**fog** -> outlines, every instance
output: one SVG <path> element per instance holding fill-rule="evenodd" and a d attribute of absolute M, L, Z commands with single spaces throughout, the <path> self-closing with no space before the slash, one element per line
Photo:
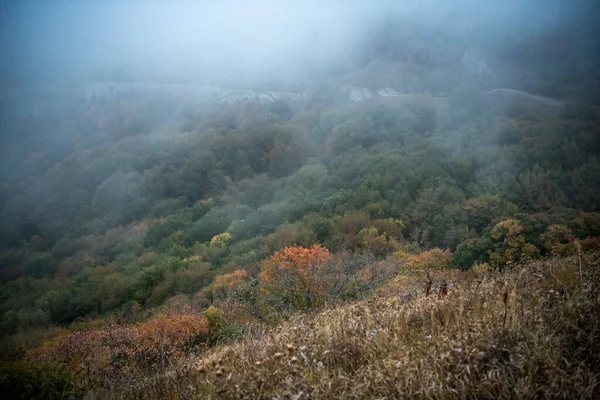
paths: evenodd
<path fill-rule="evenodd" d="M 27 176 L 39 174 L 70 153 L 129 137 L 171 137 L 176 132 L 201 131 L 207 127 L 235 127 L 234 119 L 250 125 L 264 113 L 276 114 L 285 126 L 290 115 L 322 111 L 363 101 L 367 108 L 391 97 L 396 102 L 385 105 L 407 111 L 407 121 L 420 134 L 456 129 L 453 120 L 468 112 L 479 117 L 482 94 L 502 104 L 518 101 L 554 109 L 575 101 L 598 102 L 598 7 L 598 2 L 434 0 L 412 1 L 156 1 L 23 1 L 3 1 L 0 6 L 1 75 L 0 142 L 3 151 L 2 178 L 16 182 Z M 178 104 L 171 95 L 186 85 L 201 89 L 216 106 L 261 103 L 256 115 L 245 111 L 201 127 L 197 103 Z M 161 84 L 169 86 L 155 98 L 129 99 L 131 104 L 100 104 L 89 101 L 99 95 L 130 92 L 135 88 L 165 89 Z M 316 135 L 314 145 L 332 132 L 321 132 L 321 121 L 308 128 L 294 128 L 303 135 Z M 259 166 L 228 174 L 235 180 L 267 172 L 264 161 Z M 28 185 L 36 195 L 24 196 L 32 204 L 45 197 L 44 185 Z M 128 187 L 131 169 L 127 166 L 111 184 Z M 302 161 L 270 174 L 275 177 L 286 176 L 307 160 Z M 210 192 L 193 189 L 184 194 L 192 201 Z M 184 193 L 180 188 L 161 191 L 160 196 Z M 97 177 L 96 187 L 109 176 Z M 292 103 L 297 99 L 309 100 L 299 105 Z M 271 109 L 267 103 L 279 100 Z"/>
<path fill-rule="evenodd" d="M 569 57 L 584 66 L 598 57 L 594 23 L 598 8 L 595 2 L 557 1 L 331 1 L 90 1 L 2 1 L 1 12 L 2 86 L 17 86 L 35 83 L 81 80 L 146 81 L 218 84 L 248 80 L 307 79 L 311 76 L 366 65 L 370 59 L 381 55 L 374 51 L 373 39 L 390 22 L 407 28 L 394 33 L 414 41 L 417 37 L 428 46 L 435 36 L 462 51 L 475 48 L 490 57 L 516 47 L 535 45 L 537 40 L 559 34 L 568 43 L 559 44 L 570 52 Z"/>
<path fill-rule="evenodd" d="M 512 268 L 525 261 L 600 249 L 600 0 L 348 0 L 344 1 L 0 0 L 0 372 L 5 350 L 15 360 L 39 352 L 43 342 L 78 343 L 57 341 L 53 334 L 96 328 L 108 320 L 136 326 L 161 305 L 190 304 L 199 317 L 209 305 L 223 311 L 223 335 L 237 336 L 237 327 L 266 323 L 314 305 L 359 300 L 403 270 L 411 276 L 393 281 L 414 286 L 413 272 L 427 272 L 427 294 L 431 285 L 430 271 L 456 276 L 436 270 L 477 268 L 479 272 Z M 282 281 L 284 290 L 265 291 L 264 262 L 285 247 L 299 249 L 298 258 L 312 264 L 313 247 L 337 258 L 313 276 L 315 289 L 323 282 L 339 282 L 322 291 L 319 303 Z M 139 360 L 153 361 L 144 374 L 164 371 L 155 357 L 101 350 L 102 355 L 126 354 L 132 360 L 122 363 L 84 355 L 75 358 L 97 362 L 99 378 L 123 376 L 123 382 L 153 382 L 151 375 L 128 375 Z M 89 384 L 80 364 L 81 388 L 121 387 L 111 381 Z M 275 292 L 298 293 L 299 302 L 269 297 Z M 66 346 L 60 362 L 72 360 Z M 212 336 L 211 343 L 233 336 Z"/>

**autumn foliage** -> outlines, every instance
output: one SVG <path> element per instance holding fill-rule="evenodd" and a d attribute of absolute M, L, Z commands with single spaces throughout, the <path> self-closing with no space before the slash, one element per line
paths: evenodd
<path fill-rule="evenodd" d="M 448 250 L 442 250 L 438 248 L 435 248 L 431 250 L 422 252 L 414 255 L 410 255 L 405 258 L 405 267 L 412 271 L 435 270 L 442 270 L 448 268 L 449 264 L 452 259 L 452 253 Z"/>
<path fill-rule="evenodd" d="M 495 250 L 490 253 L 490 261 L 493 266 L 510 265 L 523 261 L 535 258 L 539 253 L 538 249 L 532 244 L 527 242 L 524 235 L 524 229 L 521 223 L 515 219 L 506 219 L 495 225 L 491 232 L 491 237 L 496 241 Z"/>
<path fill-rule="evenodd" d="M 131 379 L 141 373 L 163 369 L 194 346 L 203 342 L 209 333 L 209 324 L 206 316 L 186 306 L 175 309 L 165 309 L 146 322 L 136 325 L 108 325 L 98 330 L 80 331 L 58 337 L 45 348 L 39 349 L 29 354 L 29 359 L 35 362 L 46 361 L 66 366 L 77 376 L 81 387 L 88 387 L 107 378 L 117 379 L 126 375 Z"/>
<path fill-rule="evenodd" d="M 299 277 L 306 277 L 312 269 L 321 267 L 330 260 L 330 255 L 328 250 L 320 245 L 314 245 L 308 248 L 297 246 L 286 247 L 279 251 L 277 251 L 262 264 L 263 268 L 259 276 L 264 282 L 271 282 L 277 278 L 277 276 L 286 273 L 290 273 Z"/>
<path fill-rule="evenodd" d="M 216 300 L 225 299 L 229 291 L 241 285 L 243 281 L 247 278 L 248 274 L 244 269 L 238 269 L 233 272 L 216 276 L 211 286 L 212 288 L 213 298 Z"/>
<path fill-rule="evenodd" d="M 544 245 L 545 249 L 549 251 L 552 255 L 558 255 L 567 256 L 573 253 L 574 249 L 573 243 L 575 238 L 571 230 L 567 227 L 563 225 L 558 225 L 554 224 L 549 226 L 546 230 L 540 237 Z"/>
<path fill-rule="evenodd" d="M 309 248 L 298 246 L 286 247 L 276 252 L 262 263 L 262 269 L 259 276 L 262 283 L 261 292 L 264 296 L 264 300 L 276 309 L 298 309 L 302 310 L 310 308 L 322 302 L 328 289 L 325 277 L 325 271 L 331 260 L 330 252 L 320 245 L 314 245 Z"/>
<path fill-rule="evenodd" d="M 247 295 L 247 289 L 248 272 L 242 269 L 238 269 L 232 272 L 216 276 L 213 282 L 209 287 L 209 291 L 212 296 L 212 305 L 205 312 L 212 330 L 219 330 L 218 334 L 227 336 L 228 332 L 236 329 L 251 323 L 252 318 L 251 304 L 250 304 L 252 296 Z M 218 305 L 217 309 L 214 305 Z"/>

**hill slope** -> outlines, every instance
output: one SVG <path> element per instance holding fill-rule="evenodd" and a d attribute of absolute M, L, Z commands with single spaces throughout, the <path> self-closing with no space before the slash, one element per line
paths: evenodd
<path fill-rule="evenodd" d="M 193 359 L 166 373 L 125 389 L 108 388 L 93 393 L 93 398 L 263 398 L 530 398 L 597 398 L 600 394 L 597 383 L 600 361 L 599 332 L 600 310 L 599 269 L 599 253 L 586 256 L 540 261 L 502 273 L 465 274 L 446 294 L 434 284 L 429 296 L 425 296 L 424 282 L 403 287 L 401 281 L 391 282 L 378 297 L 311 315 L 300 315 L 267 332 L 257 332 L 229 345 L 215 348 L 199 359 Z"/>

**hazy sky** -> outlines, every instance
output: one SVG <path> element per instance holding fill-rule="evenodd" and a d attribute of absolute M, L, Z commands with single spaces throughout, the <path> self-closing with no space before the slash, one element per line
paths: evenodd
<path fill-rule="evenodd" d="M 21 84 L 28 81 L 44 81 L 62 79 L 88 79 L 110 73 L 116 76 L 146 78 L 202 81 L 200 75 L 212 72 L 237 74 L 286 70 L 293 71 L 306 65 L 320 65 L 342 57 L 355 49 L 366 32 L 371 30 L 391 15 L 403 16 L 411 21 L 431 25 L 441 24 L 446 29 L 466 30 L 475 29 L 501 38 L 544 34 L 544 30 L 578 26 L 585 13 L 580 11 L 595 1 L 488 0 L 350 1 L 240 1 L 228 0 L 224 1 L 48 0 L 1 0 L 0 5 L 1 52 L 2 84 L 7 85 Z"/>

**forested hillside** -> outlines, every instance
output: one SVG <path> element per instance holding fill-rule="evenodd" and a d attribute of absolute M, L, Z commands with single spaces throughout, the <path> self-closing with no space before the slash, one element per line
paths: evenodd
<path fill-rule="evenodd" d="M 19 168 L 7 169 L 3 186 L 3 241 L 2 264 L 4 327 L 8 333 L 102 316 L 130 314 L 132 307 L 155 308 L 174 295 L 203 293 L 216 276 L 244 267 L 254 276 L 253 265 L 285 246 L 321 244 L 332 252 L 367 254 L 379 259 L 438 248 L 453 252 L 452 267 L 466 269 L 476 262 L 490 262 L 495 266 L 519 260 L 521 252 L 507 256 L 507 235 L 518 235 L 520 247 L 532 258 L 551 254 L 554 240 L 584 239 L 599 235 L 600 167 L 597 156 L 600 144 L 598 111 L 590 106 L 570 104 L 559 110 L 520 109 L 518 103 L 507 110 L 481 106 L 462 107 L 459 99 L 451 103 L 447 116 L 437 116 L 435 108 L 415 102 L 398 108 L 396 99 L 376 99 L 368 103 L 310 106 L 296 112 L 284 103 L 215 106 L 210 110 L 174 109 L 174 98 L 135 96 L 85 105 L 68 121 L 39 122 L 49 137 L 65 128 L 78 132 L 73 141 L 54 152 L 44 150 L 43 138 L 37 149 L 16 148 L 12 154 L 20 159 Z M 20 123 L 39 123 L 29 119 Z"/>
<path fill-rule="evenodd" d="M 493 57 L 474 53 L 443 31 L 387 21 L 365 36 L 342 64 L 321 71 L 309 81 L 276 80 L 273 90 L 298 90 L 306 96 L 264 102 L 244 99 L 227 103 L 198 102 L 183 95 L 140 90 L 103 98 L 84 98 L 76 85 L 38 97 L 30 110 L 13 94 L 3 97 L 0 190 L 0 348 L 4 374 L 20 367 L 30 379 L 70 387 L 76 395 L 98 386 L 101 379 L 161 372 L 186 355 L 203 353 L 209 346 L 246 335 L 257 327 L 276 324 L 295 314 L 363 299 L 392 280 L 432 273 L 437 285 L 452 285 L 469 270 L 499 271 L 534 260 L 600 250 L 600 115 L 597 73 L 573 70 L 567 59 L 547 68 L 561 48 L 568 52 L 568 36 L 558 45 L 553 35 L 520 46 L 536 49 L 521 55 L 518 45 L 509 50 L 496 43 Z"/>

